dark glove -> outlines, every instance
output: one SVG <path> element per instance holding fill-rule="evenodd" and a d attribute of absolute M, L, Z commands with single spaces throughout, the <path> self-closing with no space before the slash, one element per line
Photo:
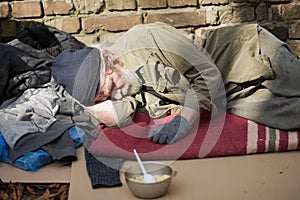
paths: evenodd
<path fill-rule="evenodd" d="M 150 131 L 149 138 L 150 139 L 155 143 L 164 144 L 169 144 L 173 143 L 178 140 L 187 135 L 191 128 L 190 124 L 189 123 L 184 117 L 180 116 L 176 116 L 169 122 L 165 124 L 160 124 Z"/>

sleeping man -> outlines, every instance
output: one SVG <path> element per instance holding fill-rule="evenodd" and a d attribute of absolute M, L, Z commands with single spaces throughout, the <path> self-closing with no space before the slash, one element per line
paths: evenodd
<path fill-rule="evenodd" d="M 227 111 L 274 128 L 285 129 L 293 129 L 300 128 L 300 115 L 300 83 L 296 80 L 300 75 L 300 66 L 299 61 L 286 45 L 258 25 L 244 25 L 207 32 L 205 36 L 197 41 L 193 41 L 180 31 L 166 24 L 159 23 L 137 25 L 115 39 L 114 43 L 110 46 L 95 48 L 87 48 L 72 52 L 64 52 L 58 56 L 53 66 L 52 73 L 58 84 L 62 84 L 70 94 L 86 107 L 102 124 L 113 127 L 121 127 L 133 123 L 132 119 L 137 109 L 145 112 L 152 118 L 159 118 L 171 115 L 177 115 L 171 121 L 163 125 L 159 125 L 149 133 L 149 139 L 156 143 L 165 144 L 173 143 L 188 134 L 191 128 L 198 120 L 201 112 L 210 112 L 213 116 L 222 111 Z M 72 62 L 83 62 L 77 67 L 72 67 Z M 60 71 L 64 65 L 64 72 Z M 68 75 L 68 80 L 64 77 Z"/>
<path fill-rule="evenodd" d="M 176 29 L 165 24 L 158 24 L 140 25 L 131 29 L 116 40 L 115 44 L 105 49 L 99 49 L 99 55 L 100 65 L 99 82 L 94 101 L 96 105 L 87 106 L 88 110 L 95 115 L 100 122 L 109 126 L 124 126 L 132 123 L 132 117 L 137 109 L 141 110 L 147 113 L 150 117 L 155 118 L 163 117 L 172 114 L 179 114 L 172 121 L 162 127 L 158 127 L 150 133 L 149 138 L 154 142 L 163 144 L 174 142 L 187 134 L 199 115 L 199 111 L 204 110 L 216 112 L 217 106 L 217 98 L 224 96 L 223 84 L 221 75 L 214 63 L 201 49 L 196 46 L 184 35 Z M 53 67 L 53 76 L 56 77 L 56 64 Z"/>

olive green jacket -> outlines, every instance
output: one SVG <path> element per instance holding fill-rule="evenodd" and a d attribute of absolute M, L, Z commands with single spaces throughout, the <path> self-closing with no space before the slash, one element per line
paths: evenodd
<path fill-rule="evenodd" d="M 205 33 L 198 41 L 207 51 L 212 57 L 221 72 L 227 92 L 227 111 L 234 114 L 268 126 L 274 128 L 289 130 L 300 128 L 300 67 L 300 61 L 285 42 L 281 41 L 268 31 L 257 24 L 243 24 L 220 28 Z"/>
<path fill-rule="evenodd" d="M 300 62 L 285 43 L 281 41 L 257 24 L 247 24 L 230 26 L 209 31 L 200 37 L 193 41 L 176 29 L 161 23 L 143 25 L 137 25 L 119 37 L 115 42 L 111 49 L 131 70 L 135 71 L 137 75 L 142 81 L 144 85 L 153 88 L 155 92 L 180 104 L 165 102 L 151 93 L 144 90 L 136 95 L 115 102 L 117 115 L 122 123 L 128 121 L 138 107 L 145 109 L 151 117 L 161 117 L 168 111 L 172 113 L 180 113 L 184 105 L 197 110 L 202 108 L 212 112 L 222 109 L 237 115 L 274 128 L 285 129 L 291 129 L 300 128 L 300 84 L 298 80 L 300 76 Z M 225 98 L 225 90 L 227 94 Z"/>
<path fill-rule="evenodd" d="M 185 34 L 172 27 L 162 23 L 155 23 L 146 25 L 137 25 L 122 35 L 115 41 L 113 46 L 109 49 L 131 69 L 140 79 L 145 87 L 153 89 L 153 93 L 143 90 L 134 96 L 115 102 L 116 113 L 122 123 L 129 119 L 128 116 L 132 116 L 137 108 L 141 108 L 147 112 L 151 117 L 155 118 L 163 116 L 168 112 L 172 114 L 181 112 L 183 106 L 187 106 L 195 110 L 204 109 L 209 111 L 216 110 L 217 106 L 214 100 L 225 94 L 220 73 L 214 63 L 202 48 L 197 47 Z M 166 102 L 156 96 L 157 94 L 167 98 L 171 102 Z"/>

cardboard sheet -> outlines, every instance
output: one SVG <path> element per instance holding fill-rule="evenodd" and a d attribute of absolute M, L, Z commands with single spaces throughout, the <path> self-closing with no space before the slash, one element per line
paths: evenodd
<path fill-rule="evenodd" d="M 299 188 L 300 184 L 300 151 L 259 154 L 240 156 L 236 156 L 176 161 L 171 163 L 172 168 L 179 173 L 174 177 L 168 194 L 159 199 L 187 199 L 191 200 L 206 199 L 215 200 L 220 199 L 263 199 L 270 199 L 274 200 L 289 199 L 300 199 L 300 192 Z M 70 182 L 69 200 L 79 200 L 83 199 L 90 200 L 103 198 L 107 200 L 137 199 L 131 193 L 126 185 L 123 173 L 121 171 L 121 180 L 123 185 L 119 187 L 92 189 L 88 175 L 85 166 L 83 147 L 77 149 L 78 161 L 72 163 L 72 167 L 67 166 L 63 166 L 57 163 L 46 166 L 35 172 L 28 172 L 4 163 L 0 163 L 0 177 L 5 182 L 18 182 L 55 183 L 66 183 Z M 122 170 L 131 165 L 134 161 L 125 161 Z"/>
<path fill-rule="evenodd" d="M 71 170 L 71 166 L 65 166 L 61 164 L 57 163 L 54 163 L 43 167 L 37 171 L 31 172 L 33 171 L 25 171 L 16 167 L 7 164 L 2 162 L 0 162 L 0 177 L 3 182 L 8 182 L 12 181 L 13 182 L 34 183 L 69 183 L 70 181 Z"/>
<path fill-rule="evenodd" d="M 207 199 L 211 200 L 236 199 L 250 200 L 257 199 L 270 199 L 274 200 L 291 199 L 300 199 L 300 151 L 246 155 L 244 156 L 234 156 L 187 160 L 182 160 L 176 161 L 171 164 L 172 168 L 179 173 L 174 178 L 168 193 L 160 199 L 168 199 L 177 200 L 187 199 L 192 200 Z M 126 185 L 123 172 L 121 175 L 121 180 L 123 185 L 119 187 L 92 189 L 90 181 L 86 171 L 83 148 L 77 149 L 78 161 L 73 163 L 71 171 L 71 180 L 69 194 L 69 200 L 79 200 L 83 199 L 87 200 L 102 199 L 108 200 L 137 199 L 131 193 Z M 132 161 L 126 161 L 123 166 L 123 169 L 132 164 Z"/>

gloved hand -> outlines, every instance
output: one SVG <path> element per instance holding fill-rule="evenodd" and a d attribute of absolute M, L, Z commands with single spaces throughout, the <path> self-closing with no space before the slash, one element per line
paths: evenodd
<path fill-rule="evenodd" d="M 185 136 L 186 136 L 191 129 L 191 127 L 189 123 L 184 117 L 180 116 L 176 116 L 169 122 L 165 124 L 160 124 L 150 131 L 149 138 L 150 139 L 155 143 L 164 144 L 171 144 Z"/>

